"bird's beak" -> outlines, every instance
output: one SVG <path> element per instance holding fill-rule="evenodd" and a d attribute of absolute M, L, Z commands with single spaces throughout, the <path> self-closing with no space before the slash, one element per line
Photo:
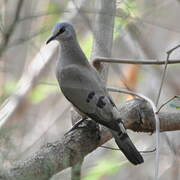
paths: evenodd
<path fill-rule="evenodd" d="M 50 36 L 48 40 L 47 39 L 46 44 L 50 43 L 50 42 L 56 38 L 56 37 L 57 36 L 54 35 Z"/>

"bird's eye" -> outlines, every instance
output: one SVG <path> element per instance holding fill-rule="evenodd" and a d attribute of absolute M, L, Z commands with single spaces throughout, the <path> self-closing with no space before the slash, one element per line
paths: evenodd
<path fill-rule="evenodd" d="M 65 32 L 65 27 L 63 27 L 59 30 L 59 34 L 63 34 L 61 33 Z"/>

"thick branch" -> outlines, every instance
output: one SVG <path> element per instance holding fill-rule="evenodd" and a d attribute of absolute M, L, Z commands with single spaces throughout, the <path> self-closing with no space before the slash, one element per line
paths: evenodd
<path fill-rule="evenodd" d="M 113 38 L 114 20 L 114 16 L 111 15 L 114 14 L 115 16 L 116 10 L 116 1 L 114 0 L 111 1 L 107 0 L 97 0 L 96 2 L 96 6 L 99 11 L 97 15 L 96 16 L 93 35 L 94 33 L 94 39 L 92 55 L 92 59 L 96 56 L 101 56 L 110 57 L 111 55 L 111 51 L 113 42 Z M 101 63 L 97 70 L 98 70 L 103 80 L 106 82 L 108 74 L 109 65 L 102 63 Z"/>
<path fill-rule="evenodd" d="M 104 143 L 111 139 L 111 135 L 108 130 L 104 128 L 101 132 L 100 136 L 99 131 L 97 125 L 91 121 L 87 120 L 82 125 L 71 133 L 64 137 L 60 140 L 53 143 L 49 143 L 43 147 L 36 153 L 31 157 L 25 160 L 19 162 L 14 165 L 0 176 L 4 180 L 17 180 L 25 180 L 23 179 L 29 180 L 34 179 L 43 180 L 47 180 L 56 173 L 74 165 L 81 160 L 88 154 Z M 139 99 L 135 99 L 128 101 L 123 105 L 119 109 L 126 127 L 135 131 L 144 132 L 153 132 L 155 128 L 155 121 L 154 116 L 152 110 L 148 104 L 144 101 Z M 180 130 L 180 113 L 159 113 L 161 131 L 165 131 Z"/>

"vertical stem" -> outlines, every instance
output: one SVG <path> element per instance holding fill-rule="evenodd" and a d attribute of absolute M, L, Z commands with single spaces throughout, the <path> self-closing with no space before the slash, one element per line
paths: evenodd
<path fill-rule="evenodd" d="M 113 40 L 114 21 L 114 17 L 116 10 L 116 0 L 110 0 L 112 1 L 106 0 L 96 0 L 96 5 L 98 12 L 95 19 L 94 30 L 94 42 L 93 46 L 92 57 L 91 59 L 93 59 L 97 56 L 110 57 L 112 48 Z M 101 75 L 105 82 L 106 80 L 107 82 L 108 67 L 110 66 L 104 63 L 101 63 L 100 67 L 97 68 Z"/>
<path fill-rule="evenodd" d="M 72 167 L 71 172 L 71 180 L 80 180 L 81 178 L 81 169 L 83 161 L 84 160 L 80 161 Z"/>
<path fill-rule="evenodd" d="M 80 161 L 71 168 L 71 180 L 80 180 L 81 178 L 81 169 L 83 162 L 84 159 L 83 159 Z M 80 13 L 81 6 L 82 8 L 83 6 L 83 4 L 86 3 L 86 0 L 77 1 L 77 2 L 74 0 L 72 0 L 73 3 L 75 7 L 77 12 Z M 77 113 L 75 111 L 74 109 L 71 113 L 72 113 L 71 115 L 71 119 L 73 126 L 78 120 L 78 119 L 77 117 L 74 121 L 73 118 L 73 114 Z M 80 7 L 78 7 L 76 3 L 80 2 L 78 3 L 80 3 Z"/>
<path fill-rule="evenodd" d="M 92 53 L 92 59 L 96 56 L 100 56 L 109 57 L 111 56 L 111 52 L 113 41 L 114 18 L 114 17 L 116 9 L 116 0 L 110 0 L 112 1 L 106 0 L 96 0 L 96 7 L 98 8 L 98 12 L 96 15 L 96 17 L 94 27 L 94 41 Z M 80 180 L 81 178 L 81 169 L 83 161 L 83 160 L 79 162 L 74 166 L 72 167 L 71 174 L 71 180 Z M 108 64 L 105 65 L 103 62 L 98 69 L 101 75 L 105 82 L 107 81 L 108 69 Z"/>

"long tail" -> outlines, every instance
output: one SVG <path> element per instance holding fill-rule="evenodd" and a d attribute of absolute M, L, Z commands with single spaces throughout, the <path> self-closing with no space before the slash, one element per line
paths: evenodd
<path fill-rule="evenodd" d="M 120 149 L 130 162 L 134 164 L 135 165 L 136 165 L 140 164 L 144 162 L 143 158 L 139 152 L 136 148 L 127 134 L 128 133 L 124 133 L 120 135 L 115 131 L 111 130 L 111 132 L 114 138 L 116 143 Z"/>

